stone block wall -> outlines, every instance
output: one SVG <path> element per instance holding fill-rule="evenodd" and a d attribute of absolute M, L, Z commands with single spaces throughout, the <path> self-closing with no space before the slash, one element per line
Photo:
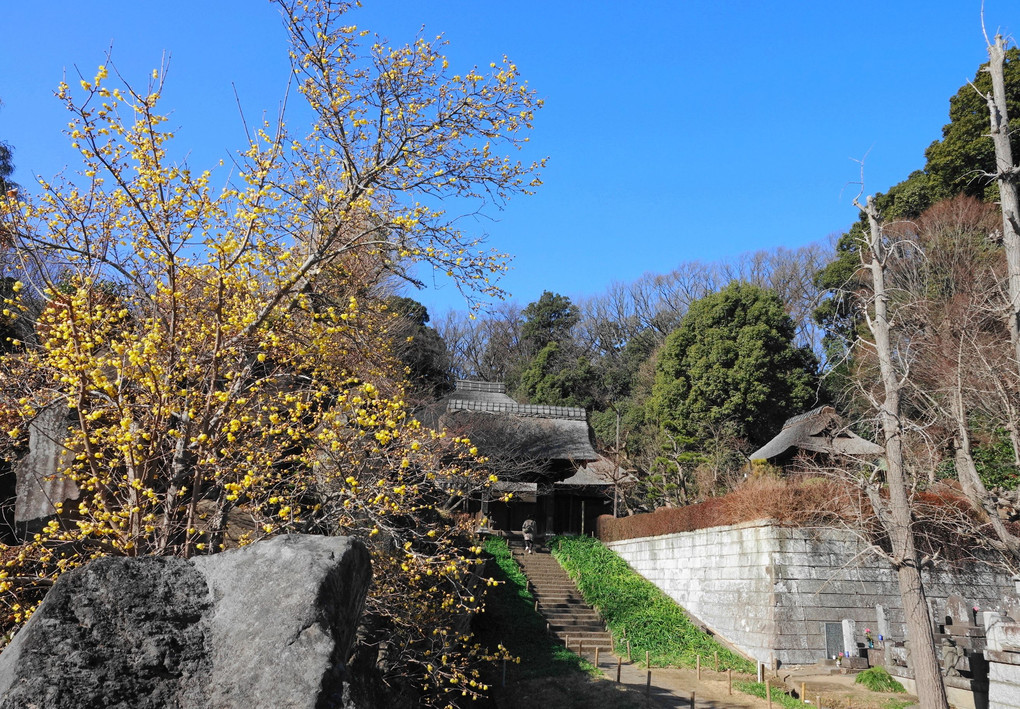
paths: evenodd
<path fill-rule="evenodd" d="M 754 658 L 767 663 L 773 658 L 784 664 L 810 664 L 826 656 L 825 624 L 851 620 L 856 628 L 854 641 L 863 643 L 865 627 L 877 638 L 880 631 L 891 641 L 905 639 L 904 618 L 895 571 L 848 530 L 781 528 L 764 521 L 688 532 L 612 542 L 608 546 L 713 631 Z M 957 570 L 942 570 L 926 575 L 926 591 L 935 608 L 936 623 L 945 612 L 947 597 L 954 592 L 972 601 L 983 610 L 996 610 L 1013 585 L 1009 577 L 984 567 L 971 567 Z M 881 624 L 875 607 L 884 608 L 885 620 Z"/>
<path fill-rule="evenodd" d="M 988 613 L 984 615 L 987 631 L 987 647 L 985 651 L 989 673 L 988 704 L 989 709 L 1020 709 L 1020 623 L 1000 614 Z"/>

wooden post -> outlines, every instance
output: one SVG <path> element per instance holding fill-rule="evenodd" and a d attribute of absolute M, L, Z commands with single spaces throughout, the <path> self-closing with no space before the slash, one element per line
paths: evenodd
<path fill-rule="evenodd" d="M 632 658 L 631 643 L 629 639 L 627 641 L 627 650 L 628 662 L 632 662 Z"/>
<path fill-rule="evenodd" d="M 728 694 L 732 696 L 732 669 L 730 668 L 731 669 L 727 669 L 728 679 Z"/>
<path fill-rule="evenodd" d="M 820 709 L 821 709 L 820 699 L 820 695 L 816 695 L 816 707 L 817 707 Z"/>
<path fill-rule="evenodd" d="M 539 610 L 539 601 L 537 600 L 535 600 L 534 605 L 534 609 L 537 613 Z"/>
<path fill-rule="evenodd" d="M 690 701 L 690 709 L 696 709 L 696 698 L 695 693 L 696 692 L 692 691 Z"/>
<path fill-rule="evenodd" d="M 646 649 L 646 666 L 647 670 L 646 685 L 646 696 L 650 696 L 651 678 L 650 656 L 650 652 Z"/>
<path fill-rule="evenodd" d="M 595 659 L 594 663 L 596 668 L 598 668 L 599 664 L 600 648 L 601 647 L 597 646 L 595 648 Z"/>
<path fill-rule="evenodd" d="M 570 648 L 570 638 L 569 634 L 565 634 L 564 639 L 566 649 L 569 650 Z"/>
<path fill-rule="evenodd" d="M 772 705 L 771 692 L 771 686 L 770 682 L 767 678 L 765 682 L 767 705 L 771 709 Z"/>
<path fill-rule="evenodd" d="M 578 652 L 579 657 L 583 658 L 584 648 L 584 644 L 583 640 L 579 641 Z"/>
<path fill-rule="evenodd" d="M 714 671 L 717 672 L 719 671 L 719 658 L 718 651 L 714 651 Z"/>
<path fill-rule="evenodd" d="M 802 681 L 801 686 L 801 695 L 802 703 L 807 703 L 806 694 L 806 683 Z"/>
<path fill-rule="evenodd" d="M 699 653 L 696 659 L 696 671 L 697 675 L 696 676 L 699 683 L 701 679 L 701 658 Z"/>
<path fill-rule="evenodd" d="M 622 657 L 618 657 L 618 662 L 616 676 L 616 683 L 620 683 L 621 681 L 622 661 Z"/>

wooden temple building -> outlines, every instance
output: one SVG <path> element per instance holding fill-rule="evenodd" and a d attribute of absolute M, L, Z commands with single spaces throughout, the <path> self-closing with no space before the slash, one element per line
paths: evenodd
<path fill-rule="evenodd" d="M 517 532 L 528 517 L 535 518 L 541 533 L 587 533 L 595 528 L 595 521 L 599 515 L 613 513 L 613 500 L 618 480 L 614 480 L 615 467 L 594 450 L 586 412 L 583 408 L 520 404 L 507 395 L 504 383 L 467 380 L 457 380 L 455 391 L 420 412 L 422 422 L 434 428 L 444 428 L 456 435 L 468 437 L 489 460 L 488 464 L 499 478 L 499 482 L 480 500 L 470 501 L 471 510 L 486 520 L 493 532 Z M 509 502 L 499 499 L 511 492 Z"/>

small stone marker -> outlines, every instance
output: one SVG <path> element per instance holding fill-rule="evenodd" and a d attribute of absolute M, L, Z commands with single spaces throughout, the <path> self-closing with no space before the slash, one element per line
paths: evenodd
<path fill-rule="evenodd" d="M 883 642 L 888 641 L 889 637 L 889 627 L 884 607 L 880 604 L 876 605 L 877 628 L 879 636 L 881 637 Z"/>
<path fill-rule="evenodd" d="M 843 641 L 843 650 L 846 657 L 853 657 L 857 656 L 856 631 L 856 622 L 852 619 L 842 619 Z"/>
<path fill-rule="evenodd" d="M 940 627 L 945 619 L 944 615 L 940 620 L 938 613 L 937 603 L 935 599 L 929 598 L 927 600 L 929 614 L 929 618 L 931 622 L 933 633 L 937 634 L 941 632 Z"/>

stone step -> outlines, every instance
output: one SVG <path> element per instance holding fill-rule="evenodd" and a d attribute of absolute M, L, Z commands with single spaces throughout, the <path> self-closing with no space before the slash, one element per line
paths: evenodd
<path fill-rule="evenodd" d="M 568 638 L 574 644 L 580 641 L 587 643 L 604 643 L 611 646 L 612 642 L 612 636 L 604 631 L 598 632 L 579 630 L 573 631 L 569 629 L 566 630 L 554 631 L 555 635 L 562 640 Z"/>
<path fill-rule="evenodd" d="M 579 600 L 561 599 L 560 600 L 538 597 L 538 602 L 539 608 L 545 611 L 561 614 L 574 614 L 581 613 L 598 615 L 597 611 L 586 604 Z"/>
<path fill-rule="evenodd" d="M 563 613 L 564 612 L 576 612 L 594 610 L 581 602 L 577 601 L 572 602 L 568 601 L 557 601 L 554 599 L 543 599 L 539 598 L 539 607 L 547 611 Z"/>
<path fill-rule="evenodd" d="M 572 611 L 543 609 L 540 606 L 540 609 L 547 620 L 554 622 L 576 622 L 595 623 L 600 625 L 604 631 L 602 618 L 595 612 Z"/>
<path fill-rule="evenodd" d="M 578 620 L 592 621 L 602 623 L 602 617 L 598 612 L 590 609 L 554 608 L 544 608 L 540 605 L 539 608 L 547 618 L 561 620 L 567 618 L 574 618 Z"/>
<path fill-rule="evenodd" d="M 593 652 L 596 647 L 605 652 L 610 652 L 614 649 L 610 638 L 585 637 L 577 636 L 572 634 L 568 634 L 556 633 L 556 637 L 562 642 L 571 650 L 578 653 L 580 649 L 579 645 L 584 644 L 584 653 Z"/>
<path fill-rule="evenodd" d="M 515 558 L 529 580 L 529 585 L 538 603 L 538 609 L 543 615 L 551 632 L 562 642 L 569 643 L 570 649 L 577 653 L 582 642 L 586 654 L 594 653 L 596 647 L 607 652 L 613 649 L 612 635 L 606 631 L 604 623 L 598 612 L 585 603 L 575 584 L 549 553 L 538 552 L 530 555 L 515 551 Z"/>
<path fill-rule="evenodd" d="M 551 631 L 558 635 L 568 634 L 572 636 L 584 634 L 596 638 L 601 637 L 606 633 L 605 628 L 598 624 L 566 623 L 548 622 L 548 626 Z"/>

